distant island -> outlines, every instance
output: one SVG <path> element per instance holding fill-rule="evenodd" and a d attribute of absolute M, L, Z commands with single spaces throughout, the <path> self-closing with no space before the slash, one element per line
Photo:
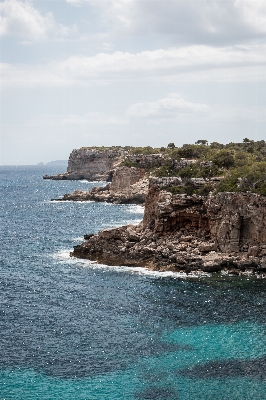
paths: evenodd
<path fill-rule="evenodd" d="M 46 163 L 40 162 L 36 165 L 41 166 L 51 166 L 62 165 L 67 166 L 68 164 L 68 160 L 54 160 L 56 161 L 51 161 Z"/>
<path fill-rule="evenodd" d="M 53 176 L 44 176 L 45 179 L 81 179 L 110 181 L 106 186 L 94 188 L 90 191 L 78 191 L 64 196 L 62 200 L 85 201 L 90 200 L 145 205 L 144 220 L 137 226 L 128 226 L 105 230 L 96 234 L 87 231 L 84 243 L 75 247 L 72 256 L 84 258 L 111 265 L 138 265 L 159 271 L 210 272 L 219 272 L 224 271 L 236 275 L 247 274 L 265 276 L 266 270 L 266 144 L 264 140 L 256 142 L 245 137 L 242 143 L 221 144 L 217 142 L 209 143 L 205 140 L 199 140 L 194 144 L 186 144 L 177 148 L 173 142 L 162 148 L 142 147 L 87 147 L 73 150 L 70 156 L 66 173 Z"/>

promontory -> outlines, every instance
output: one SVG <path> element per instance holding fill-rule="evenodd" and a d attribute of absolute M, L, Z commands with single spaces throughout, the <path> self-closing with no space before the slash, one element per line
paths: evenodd
<path fill-rule="evenodd" d="M 64 196 L 64 200 L 81 200 L 108 201 L 116 203 L 131 203 L 144 204 L 144 219 L 138 226 L 130 225 L 102 231 L 98 233 L 86 232 L 85 240 L 81 245 L 75 246 L 71 256 L 85 258 L 109 265 L 143 266 L 157 271 L 212 272 L 225 271 L 235 275 L 246 274 L 264 276 L 266 270 L 266 143 L 262 141 L 256 142 L 245 138 L 242 143 L 230 143 L 226 145 L 215 142 L 208 145 L 207 141 L 199 140 L 194 144 L 177 147 L 173 143 L 159 149 L 126 147 L 100 148 L 84 148 L 71 152 L 67 173 L 54 177 L 44 177 L 55 179 L 81 179 L 110 181 L 105 187 L 95 188 L 89 192 L 76 192 Z"/>

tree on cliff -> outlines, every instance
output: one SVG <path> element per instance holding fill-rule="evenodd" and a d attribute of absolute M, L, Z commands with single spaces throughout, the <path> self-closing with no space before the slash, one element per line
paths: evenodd
<path fill-rule="evenodd" d="M 233 166 L 235 162 L 234 157 L 234 156 L 230 150 L 222 149 L 214 156 L 213 161 L 219 168 L 227 168 L 227 169 Z"/>
<path fill-rule="evenodd" d="M 194 143 L 197 145 L 208 145 L 208 140 L 198 140 Z"/>
<path fill-rule="evenodd" d="M 171 149 L 175 148 L 175 144 L 173 143 L 169 143 L 167 146 L 167 148 L 173 148 Z"/>

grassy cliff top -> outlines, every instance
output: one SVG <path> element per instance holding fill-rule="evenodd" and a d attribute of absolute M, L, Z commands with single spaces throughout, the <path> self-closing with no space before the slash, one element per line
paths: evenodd
<path fill-rule="evenodd" d="M 251 191 L 259 194 L 266 195 L 266 142 L 262 140 L 258 142 L 245 138 L 242 143 L 234 143 L 222 144 L 215 142 L 208 144 L 207 140 L 199 140 L 194 144 L 185 144 L 180 147 L 176 147 L 173 143 L 169 143 L 167 147 L 154 148 L 150 146 L 142 147 L 125 146 L 99 147 L 85 147 L 81 149 L 112 150 L 122 150 L 126 151 L 128 155 L 137 155 L 162 154 L 166 160 L 161 167 L 155 165 L 152 169 L 149 165 L 149 170 L 154 175 L 159 177 L 168 176 L 179 176 L 184 180 L 192 178 L 209 178 L 221 176 L 222 178 L 216 189 L 218 191 Z M 123 165 L 132 166 L 139 166 L 125 158 Z M 181 163 L 182 159 L 191 160 L 187 163 Z M 206 188 L 206 191 L 211 190 L 211 188 Z"/>
<path fill-rule="evenodd" d="M 123 150 L 128 152 L 128 154 L 136 155 L 143 154 L 162 154 L 170 156 L 173 159 L 182 159 L 180 158 L 203 160 L 213 160 L 213 158 L 218 157 L 223 158 L 225 164 L 232 164 L 232 157 L 237 156 L 238 158 L 245 157 L 251 160 L 255 158 L 260 160 L 266 156 L 266 142 L 263 140 L 257 142 L 249 139 L 245 138 L 242 143 L 236 143 L 232 142 L 228 144 L 221 144 L 217 142 L 213 142 L 209 144 L 207 140 L 199 140 L 194 144 L 184 144 L 180 147 L 176 147 L 173 143 L 169 143 L 167 147 L 154 148 L 150 146 L 143 147 L 125 146 L 92 146 L 79 148 L 79 150 L 96 150 L 100 151 L 113 150 Z"/>
<path fill-rule="evenodd" d="M 266 142 L 263 140 L 256 142 L 245 138 L 242 143 L 230 143 L 225 145 L 215 142 L 208 145 L 206 141 L 201 140 L 193 144 L 186 144 L 179 148 L 172 147 L 169 154 L 174 161 L 182 158 L 195 159 L 193 164 L 177 169 L 173 166 L 163 166 L 155 172 L 157 176 L 171 176 L 176 175 L 182 178 L 209 178 L 217 176 L 223 177 L 216 187 L 216 191 L 241 192 L 245 192 L 249 191 L 263 195 L 266 195 Z M 205 190 L 207 192 L 213 189 L 207 185 Z"/>
<path fill-rule="evenodd" d="M 159 148 L 153 148 L 150 146 L 143 147 L 125 146 L 92 146 L 88 147 L 83 147 L 77 150 L 89 150 L 108 151 L 112 150 L 117 151 L 127 151 L 129 155 L 130 154 L 134 155 L 143 154 L 157 154 L 161 153 L 161 149 Z"/>

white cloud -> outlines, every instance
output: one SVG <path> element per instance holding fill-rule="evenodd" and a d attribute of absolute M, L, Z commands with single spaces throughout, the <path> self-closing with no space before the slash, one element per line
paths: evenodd
<path fill-rule="evenodd" d="M 171 48 L 167 50 L 162 49 L 151 51 L 145 51 L 137 53 L 121 52 L 117 51 L 111 54 L 101 53 L 91 57 L 81 56 L 73 56 L 63 60 L 41 65 L 19 65 L 1 64 L 1 77 L 2 86 L 56 86 L 87 85 L 124 80 L 155 80 L 185 81 L 257 81 L 266 79 L 266 45 L 259 46 L 255 45 L 218 48 L 209 46 L 198 46 L 194 45 L 181 48 Z"/>
<path fill-rule="evenodd" d="M 181 97 L 172 95 L 171 97 L 167 97 L 163 99 L 160 99 L 155 102 L 146 102 L 133 104 L 127 109 L 127 114 L 132 117 L 155 118 L 177 118 L 181 115 L 189 115 L 193 114 L 202 115 L 211 111 L 210 107 L 205 104 L 199 103 L 193 103 L 188 101 Z"/>
<path fill-rule="evenodd" d="M 41 15 L 39 11 L 33 7 L 30 1 L 9 0 L 5 0 L 0 3 L 0 36 L 17 36 L 22 39 L 26 39 L 33 41 L 46 39 L 49 34 L 66 35 L 68 32 L 68 28 L 56 23 L 52 13 L 46 13 L 45 15 Z"/>
<path fill-rule="evenodd" d="M 236 43 L 243 40 L 257 38 L 266 34 L 266 2 L 261 0 L 207 0 L 203 1 L 199 0 L 192 1 L 162 0 L 151 0 L 147 1 L 139 0 L 103 0 L 99 1 L 91 0 L 67 0 L 67 2 L 77 5 L 84 3 L 88 3 L 92 6 L 99 8 L 102 13 L 102 17 L 105 22 L 107 27 L 120 34 L 151 34 L 149 33 L 172 35 L 183 42 L 204 43 Z"/>
<path fill-rule="evenodd" d="M 227 106 L 225 105 L 197 103 L 186 100 L 178 94 L 173 93 L 162 99 L 160 99 L 154 102 L 146 102 L 136 103 L 129 106 L 126 112 L 126 115 L 132 118 L 143 118 L 151 121 L 166 120 L 178 120 L 191 121 L 191 117 L 195 123 L 195 121 L 202 121 L 203 116 L 205 122 L 216 121 L 226 122 L 231 121 L 249 121 L 266 122 L 266 106 L 252 105 L 247 106 L 238 104 Z"/>
<path fill-rule="evenodd" d="M 72 4 L 70 5 L 79 6 L 82 4 L 82 0 L 66 0 L 66 2 Z"/>

